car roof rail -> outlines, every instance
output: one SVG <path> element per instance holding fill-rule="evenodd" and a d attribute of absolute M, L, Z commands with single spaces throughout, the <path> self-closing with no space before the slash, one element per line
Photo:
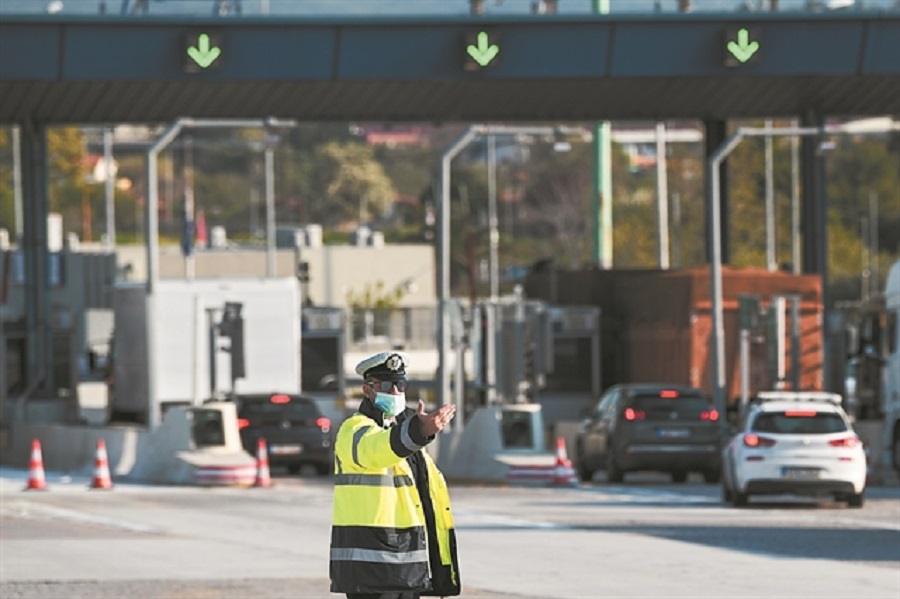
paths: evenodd
<path fill-rule="evenodd" d="M 842 398 L 839 394 L 820 391 L 759 391 L 753 399 L 755 403 L 760 403 L 781 401 L 788 402 L 806 402 L 827 403 L 839 406 L 842 404 Z"/>

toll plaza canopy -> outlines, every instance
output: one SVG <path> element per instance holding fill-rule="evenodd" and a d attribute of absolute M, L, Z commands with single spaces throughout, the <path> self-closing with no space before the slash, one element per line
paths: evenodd
<path fill-rule="evenodd" d="M 702 14 L 485 16 L 362 18 L 237 18 L 86 15 L 3 16 L 0 22 L 0 123 L 59 123 L 168 122 L 178 118 L 255 118 L 271 116 L 309 121 L 377 120 L 450 122 L 704 119 L 713 120 L 760 117 L 900 115 L 900 13 L 850 13 L 706 13 Z"/>

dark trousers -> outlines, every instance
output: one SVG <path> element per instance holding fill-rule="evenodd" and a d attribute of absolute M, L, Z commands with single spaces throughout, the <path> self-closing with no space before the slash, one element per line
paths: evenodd
<path fill-rule="evenodd" d="M 405 592 L 370 593 L 347 593 L 347 599 L 419 599 L 420 596 L 418 592 L 409 591 Z"/>

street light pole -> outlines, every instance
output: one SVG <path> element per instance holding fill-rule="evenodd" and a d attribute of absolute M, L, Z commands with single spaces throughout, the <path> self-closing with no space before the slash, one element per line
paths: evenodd
<path fill-rule="evenodd" d="M 499 265 L 498 260 L 499 238 L 497 208 L 496 173 L 496 140 L 494 135 L 488 135 L 487 139 L 488 179 L 488 212 L 489 246 L 490 294 L 491 300 L 496 300 L 499 293 Z"/>
<path fill-rule="evenodd" d="M 593 224 L 593 238 L 594 260 L 597 266 L 604 269 L 611 269 L 613 265 L 613 255 L 612 222 L 613 218 L 612 201 L 612 186 L 611 177 L 612 171 L 611 150 L 611 122 L 603 121 L 595 124 L 593 133 L 594 155 L 594 186 L 592 202 Z M 610 10 L 610 0 L 593 0 L 593 13 L 598 14 L 608 14 Z"/>
<path fill-rule="evenodd" d="M 274 139 L 267 131 L 266 134 L 264 155 L 265 169 L 265 193 L 266 215 L 266 252 L 267 275 L 270 279 L 276 276 L 276 263 L 275 249 L 276 245 L 274 193 Z"/>
<path fill-rule="evenodd" d="M 437 401 L 438 405 L 445 405 L 451 396 L 449 359 L 450 351 L 450 225 L 450 180 L 451 162 L 471 141 L 480 136 L 492 136 L 510 134 L 554 135 L 558 133 L 584 132 L 580 129 L 541 127 L 529 127 L 472 125 L 442 154 L 441 165 L 441 192 L 437 226 L 438 274 L 438 345 L 439 359 L 438 368 Z M 463 419 L 455 419 L 451 425 L 461 427 Z M 488 331 L 487 335 L 492 336 L 492 332 Z M 496 219 L 493 227 L 496 229 Z M 489 172 L 494 169 L 489 167 Z"/>
<path fill-rule="evenodd" d="M 166 147 L 186 128 L 239 128 L 262 127 L 282 127 L 293 126 L 295 122 L 273 119 L 257 120 L 220 120 L 180 118 L 167 128 L 163 133 L 148 149 L 146 162 L 147 196 L 145 204 L 146 244 L 146 263 L 147 275 L 145 305 L 145 317 L 147 337 L 147 351 L 146 360 L 147 384 L 148 426 L 152 429 L 157 427 L 161 421 L 161 414 L 159 408 L 159 399 L 156 395 L 156 362 L 154 356 L 156 344 L 154 321 L 155 321 L 155 296 L 159 283 L 158 247 L 158 207 L 159 201 L 158 178 L 158 155 Z"/>
<path fill-rule="evenodd" d="M 106 243 L 107 247 L 114 248 L 116 244 L 115 215 L 115 184 L 116 170 L 114 170 L 112 149 L 113 139 L 113 131 L 112 127 L 106 126 L 103 131 L 104 162 L 105 172 L 105 206 L 106 228 Z"/>
<path fill-rule="evenodd" d="M 438 394 L 437 401 L 439 406 L 445 405 L 451 396 L 450 391 L 450 371 L 448 361 L 450 350 L 450 316 L 449 311 L 450 295 L 450 168 L 452 159 L 467 146 L 478 133 L 478 127 L 471 126 L 442 154 L 441 188 L 440 208 L 438 212 L 438 282 L 439 316 L 438 339 L 439 360 L 438 369 Z M 455 419 L 450 425 L 458 427 L 461 419 Z"/>
<path fill-rule="evenodd" d="M 777 270 L 776 245 L 775 212 L 774 192 L 773 169 L 773 140 L 771 135 L 765 135 L 765 196 L 766 242 L 767 270 L 771 272 Z M 765 128 L 771 131 L 772 124 L 772 120 L 765 120 Z"/>
<path fill-rule="evenodd" d="M 17 243 L 20 247 L 24 246 L 23 239 L 24 223 L 23 210 L 22 173 L 21 148 L 21 127 L 17 125 L 12 127 L 13 181 L 13 191 L 15 238 Z"/>
<path fill-rule="evenodd" d="M 727 406 L 725 371 L 725 352 L 723 318 L 722 275 L 721 238 L 720 228 L 721 222 L 719 178 L 720 165 L 745 137 L 774 136 L 819 136 L 829 134 L 844 134 L 851 133 L 855 135 L 880 134 L 890 131 L 900 131 L 900 123 L 893 121 L 891 126 L 849 130 L 843 126 L 791 127 L 779 129 L 761 128 L 740 128 L 708 157 L 707 172 L 710 180 L 707 207 L 709 218 L 708 242 L 711 250 L 711 266 L 710 270 L 712 335 L 711 360 L 713 398 L 718 411 L 725 415 Z M 827 336 L 823 333 L 823 368 L 827 373 L 828 351 Z M 823 329 L 827 322 L 828 304 L 823 301 Z M 827 244 L 820 248 L 822 261 L 827 261 Z M 827 284 L 827 271 L 823 270 L 823 297 Z M 720 422 L 723 429 L 727 427 L 727 418 L 721 418 Z M 825 238 L 827 231 L 816 232 Z M 819 243 L 826 244 L 824 239 Z"/>
<path fill-rule="evenodd" d="M 660 121 L 656 123 L 656 157 L 657 191 L 658 239 L 658 259 L 660 269 L 666 270 L 670 267 L 669 235 L 669 222 L 668 199 L 666 143 L 666 127 L 665 122 Z"/>

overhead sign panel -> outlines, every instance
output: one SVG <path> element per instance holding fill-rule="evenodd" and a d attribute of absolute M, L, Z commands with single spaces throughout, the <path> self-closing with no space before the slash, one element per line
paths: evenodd
<path fill-rule="evenodd" d="M 43 80 L 53 80 L 59 76 L 58 65 L 60 50 L 61 27 L 44 27 L 29 25 L 14 26 L 0 23 L 0 79 L 9 79 L 26 81 Z"/>
<path fill-rule="evenodd" d="M 173 22 L 106 15 L 93 19 L 50 16 L 39 19 L 5 18 L 0 23 L 0 122 L 162 122 L 182 115 L 250 117 L 269 114 L 301 119 L 367 120 L 597 120 L 675 118 L 735 118 L 799 114 L 812 110 L 824 115 L 875 115 L 900 113 L 897 83 L 900 70 L 900 17 L 892 14 L 853 14 L 840 15 L 747 14 L 613 18 L 609 16 L 543 19 L 409 19 L 369 22 L 356 19 L 322 21 L 214 19 Z"/>
<path fill-rule="evenodd" d="M 175 24 L 168 26 L 142 26 L 140 20 L 130 19 L 127 24 L 70 26 L 62 38 L 63 49 L 53 56 L 64 56 L 66 60 L 58 62 L 62 79 L 95 81 L 110 79 L 128 81 L 142 80 L 253 81 L 268 79 L 327 79 L 332 73 L 337 44 L 335 28 L 303 26 L 248 27 L 233 24 L 204 27 Z"/>
<path fill-rule="evenodd" d="M 612 27 L 606 23 L 584 23 L 547 25 L 531 23 L 497 24 L 476 28 L 468 24 L 444 24 L 409 26 L 348 27 L 341 30 L 336 75 L 339 79 L 364 80 L 383 78 L 395 80 L 424 79 L 469 79 L 477 75 L 486 80 L 605 76 L 608 62 Z M 229 41 L 229 54 L 233 51 Z"/>
<path fill-rule="evenodd" d="M 881 22 L 872 22 L 867 29 L 867 34 L 864 40 L 865 44 L 864 59 L 861 66 L 864 73 L 894 74 L 900 71 L 900 21 L 889 22 L 885 20 Z M 898 103 L 900 103 L 900 92 L 898 92 Z"/>

